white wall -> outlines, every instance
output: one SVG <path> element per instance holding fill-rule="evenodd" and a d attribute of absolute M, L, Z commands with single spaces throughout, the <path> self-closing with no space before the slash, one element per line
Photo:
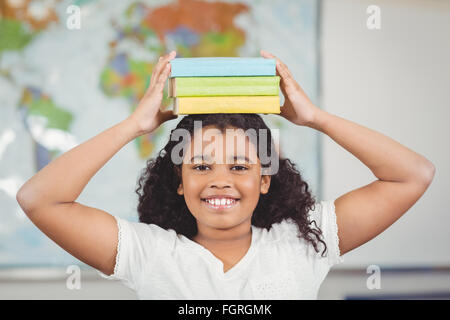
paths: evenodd
<path fill-rule="evenodd" d="M 321 107 L 329 112 L 383 133 L 432 161 L 437 169 L 434 181 L 422 198 L 401 218 L 382 234 L 364 245 L 345 255 L 345 263 L 339 267 L 366 267 L 371 264 L 395 266 L 402 265 L 450 265 L 450 212 L 445 201 L 449 194 L 450 164 L 449 138 L 450 134 L 450 1 L 416 0 L 324 0 L 322 10 L 322 99 Z M 377 179 L 365 165 L 327 136 L 323 134 L 323 176 L 324 180 L 323 199 L 332 199 Z M 381 10 L 381 30 L 368 30 L 366 26 L 367 15 L 366 10 L 369 5 L 378 5 Z"/>

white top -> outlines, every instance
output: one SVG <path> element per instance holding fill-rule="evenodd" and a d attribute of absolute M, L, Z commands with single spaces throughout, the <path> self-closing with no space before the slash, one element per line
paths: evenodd
<path fill-rule="evenodd" d="M 223 263 L 204 247 L 182 235 L 178 235 L 174 230 L 166 230 L 156 225 L 128 221 L 116 216 L 119 229 L 118 253 L 116 257 L 116 263 L 113 275 L 108 276 L 98 271 L 103 278 L 119 280 L 137 293 L 139 299 L 248 299 L 316 299 L 319 288 L 332 266 L 344 261 L 340 255 L 334 201 L 320 201 L 310 213 L 322 232 L 328 250 L 325 257 L 321 257 L 323 244 L 318 242 L 320 250 L 317 254 L 312 245 L 304 240 L 298 238 L 298 226 L 290 219 L 272 225 L 270 231 L 252 225 L 252 235 L 251 246 L 243 258 L 227 272 L 223 273 Z"/>

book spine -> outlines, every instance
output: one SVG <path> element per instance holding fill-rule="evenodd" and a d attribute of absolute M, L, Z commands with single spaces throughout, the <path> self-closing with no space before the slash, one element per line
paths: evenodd
<path fill-rule="evenodd" d="M 240 66 L 227 66 L 219 67 L 221 66 L 199 67 L 192 67 L 174 68 L 171 72 L 171 77 L 211 77 L 218 76 L 216 77 L 234 76 L 273 76 L 276 74 L 275 67 L 276 66 L 265 65 L 261 66 L 248 66 L 244 68 Z"/>
<path fill-rule="evenodd" d="M 171 86 L 169 92 L 170 97 L 175 96 L 173 89 L 176 87 L 176 96 L 180 97 L 187 96 L 262 96 L 279 95 L 279 76 L 274 76 L 272 77 L 196 77 L 172 78 L 168 81 Z"/>
<path fill-rule="evenodd" d="M 239 76 L 276 76 L 276 63 L 275 59 L 254 58 L 179 58 L 171 61 L 171 77 L 192 77 Z"/>
<path fill-rule="evenodd" d="M 184 97 L 176 98 L 176 110 L 177 114 L 190 114 L 213 113 L 273 113 L 280 114 L 280 105 L 279 96 L 234 96 L 232 97 Z"/>

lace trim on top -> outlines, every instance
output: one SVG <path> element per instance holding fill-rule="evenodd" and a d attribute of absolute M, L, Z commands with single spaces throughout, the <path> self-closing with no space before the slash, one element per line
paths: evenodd
<path fill-rule="evenodd" d="M 330 201 L 331 205 L 331 209 L 332 209 L 330 213 L 332 217 L 331 216 L 332 232 L 332 238 L 333 244 L 336 249 L 337 259 L 336 263 L 340 263 L 343 262 L 343 258 L 341 255 L 339 245 L 338 229 L 337 218 L 335 212 L 335 208 L 334 201 Z"/>
<path fill-rule="evenodd" d="M 117 252 L 115 262 L 114 271 L 113 275 L 116 276 L 117 276 L 118 269 L 121 249 L 122 237 L 122 227 L 120 222 L 118 218 L 116 218 L 118 229 L 118 235 Z"/>

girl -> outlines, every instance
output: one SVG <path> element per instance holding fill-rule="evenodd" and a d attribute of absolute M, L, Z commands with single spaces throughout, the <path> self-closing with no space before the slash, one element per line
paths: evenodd
<path fill-rule="evenodd" d="M 245 153 L 232 153 L 232 161 L 225 164 L 219 148 L 214 160 L 201 152 L 209 143 L 203 139 L 203 129 L 215 129 L 228 148 L 226 129 L 269 129 L 257 114 L 224 114 L 190 115 L 181 120 L 176 129 L 184 129 L 193 139 L 185 145 L 193 157 L 177 164 L 171 160 L 176 143 L 172 137 L 156 159 L 149 161 L 136 191 L 139 196 L 139 223 L 130 222 L 75 201 L 94 174 L 123 146 L 140 135 L 150 133 L 167 120 L 177 118 L 172 112 L 160 110 L 164 85 L 170 73 L 170 61 L 177 53 L 172 52 L 160 58 L 152 74 L 150 86 L 134 112 L 126 119 L 55 159 L 23 185 L 17 194 L 19 204 L 34 224 L 61 247 L 80 260 L 100 271 L 104 277 L 120 280 L 144 299 L 315 299 L 320 286 L 331 267 L 343 261 L 342 255 L 374 238 L 398 219 L 421 197 L 432 181 L 435 169 L 430 161 L 384 135 L 329 113 L 316 107 L 305 94 L 288 69 L 279 59 L 261 50 L 262 57 L 276 59 L 277 74 L 281 77 L 280 86 L 286 100 L 280 115 L 295 124 L 312 128 L 327 135 L 367 165 L 379 180 L 345 194 L 333 201 L 315 202 L 300 174 L 288 159 L 279 158 L 279 169 L 274 175 L 262 174 L 259 144 L 246 143 Z M 202 129 L 194 130 L 194 120 L 202 121 Z M 200 151 L 194 147 L 197 140 L 202 145 Z M 269 130 L 268 141 L 272 142 Z"/>

